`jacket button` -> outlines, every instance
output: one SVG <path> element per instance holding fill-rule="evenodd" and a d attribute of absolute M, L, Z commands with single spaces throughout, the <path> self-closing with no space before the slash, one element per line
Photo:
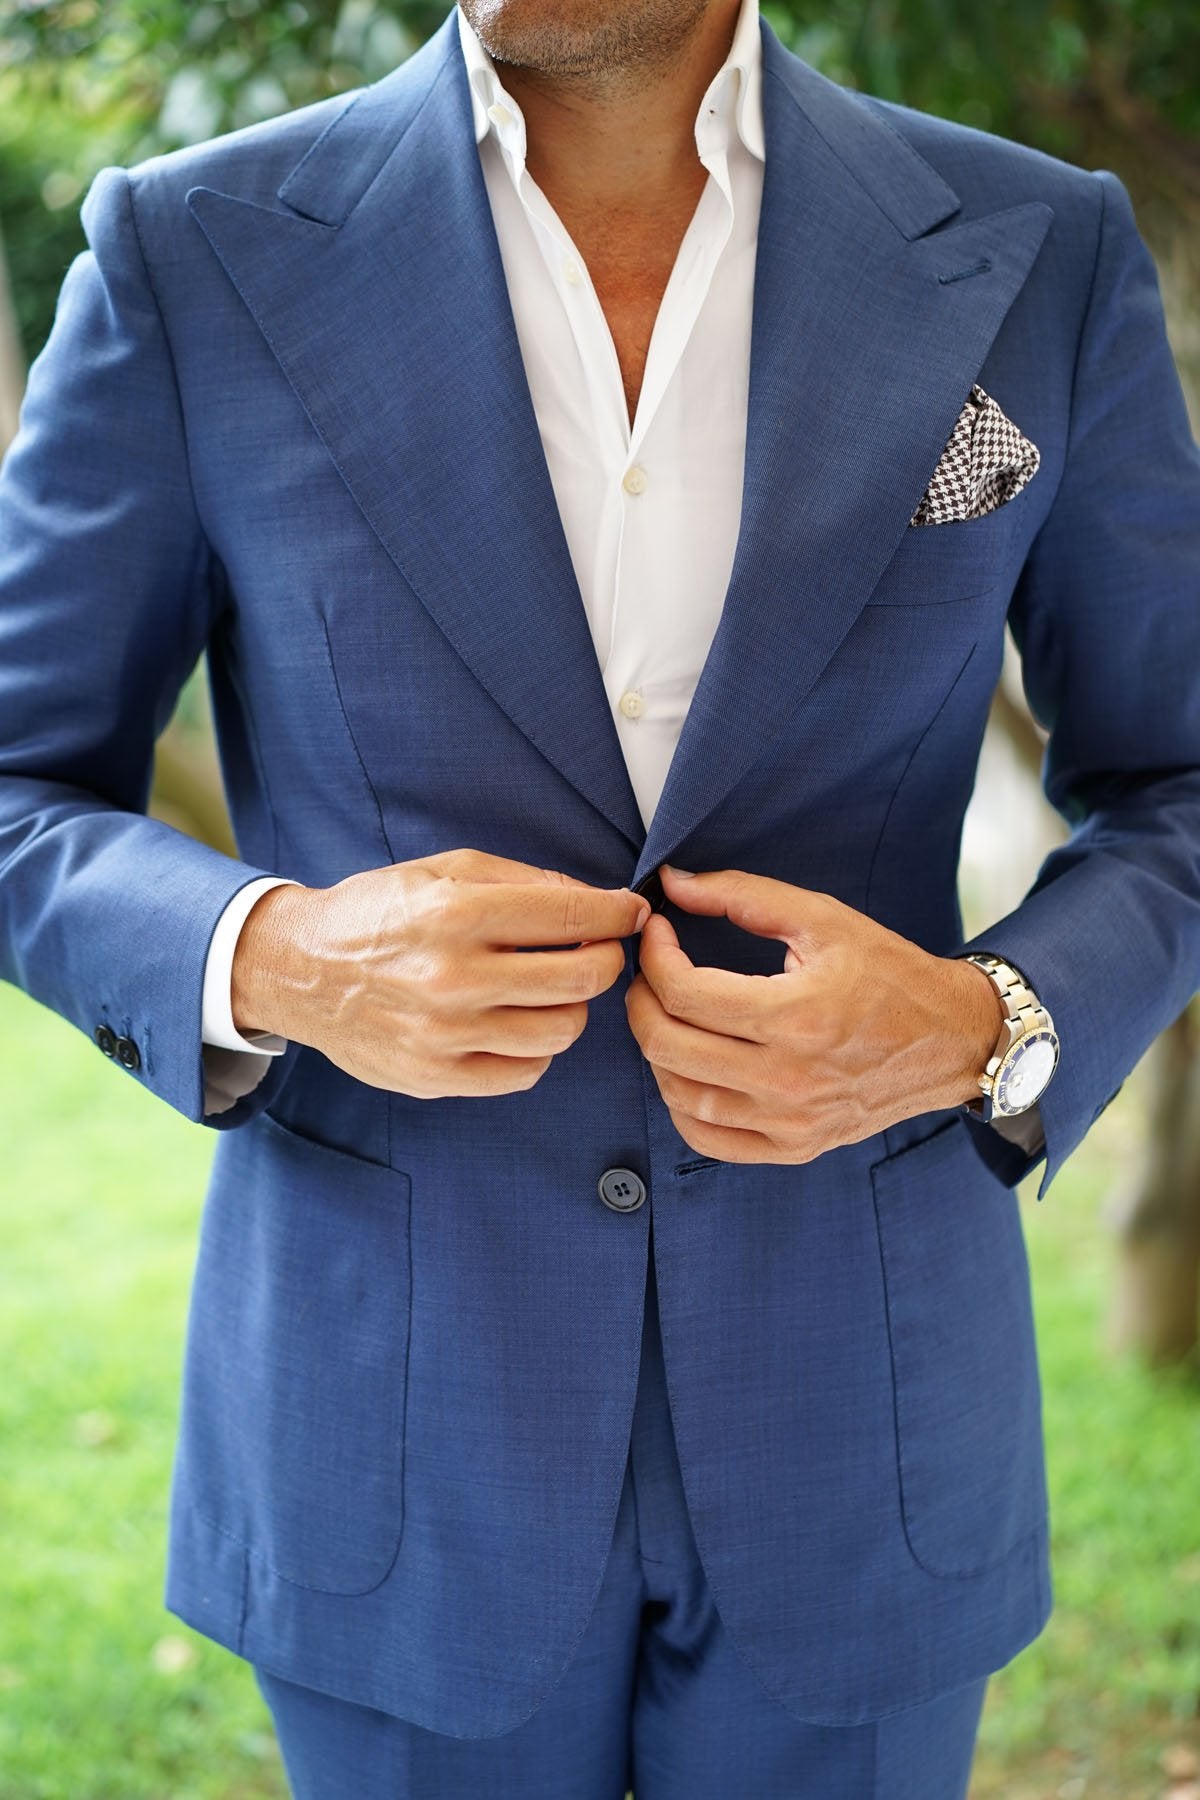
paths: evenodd
<path fill-rule="evenodd" d="M 646 1196 L 645 1185 L 639 1176 L 629 1169 L 617 1167 L 606 1170 L 599 1179 L 598 1190 L 601 1198 L 608 1207 L 619 1212 L 630 1212 L 642 1206 Z"/>
<path fill-rule="evenodd" d="M 632 891 L 647 900 L 653 912 L 663 911 L 665 897 L 660 873 L 655 868 L 633 887 Z"/>
<path fill-rule="evenodd" d="M 115 1043 L 115 1050 L 116 1058 L 123 1067 L 131 1071 L 136 1071 L 140 1066 L 141 1060 L 140 1053 L 136 1044 L 133 1040 L 127 1037 L 118 1037 Z"/>
<path fill-rule="evenodd" d="M 116 1056 L 117 1039 L 112 1030 L 104 1023 L 95 1027 L 94 1036 L 95 1040 L 104 1055 L 110 1058 Z"/>

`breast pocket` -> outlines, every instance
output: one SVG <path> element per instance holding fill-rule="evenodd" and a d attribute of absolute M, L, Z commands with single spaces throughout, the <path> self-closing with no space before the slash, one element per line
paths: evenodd
<path fill-rule="evenodd" d="M 210 1522 L 263 1558 L 281 1577 L 309 1588 L 337 1594 L 363 1593 L 384 1579 L 397 1553 L 403 1523 L 402 1492 L 410 1299 L 410 1176 L 310 1140 L 262 1115 L 220 1140 L 202 1226 L 189 1325 L 181 1432 L 181 1467 L 186 1497 Z"/>
<path fill-rule="evenodd" d="M 1012 588 L 1024 558 L 1027 489 L 1010 501 L 979 518 L 934 525 L 909 526 L 866 604 L 871 605 L 932 605 L 976 597 L 1006 582 Z"/>
<path fill-rule="evenodd" d="M 1047 1514 L 1040 1389 L 1027 1258 L 1017 1196 L 991 1173 L 968 1140 L 966 1120 L 955 1118 L 918 1143 L 874 1165 L 871 1171 L 892 1357 L 900 1496 L 907 1541 L 918 1564 L 937 1577 L 970 1576 L 1002 1561 L 1022 1539 L 1044 1527 Z"/>

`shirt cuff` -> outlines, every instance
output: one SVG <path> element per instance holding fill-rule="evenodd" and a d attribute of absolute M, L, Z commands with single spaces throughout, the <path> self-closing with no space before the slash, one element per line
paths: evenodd
<path fill-rule="evenodd" d="M 1041 1116 L 1040 1103 L 1036 1103 L 1022 1113 L 1008 1116 L 996 1115 L 988 1122 L 994 1130 L 1030 1155 L 1038 1154 L 1045 1149 L 1045 1134 Z"/>
<path fill-rule="evenodd" d="M 204 1045 L 201 1050 L 204 1081 L 203 1113 L 205 1117 L 230 1110 L 242 1098 L 253 1090 L 265 1076 L 276 1052 L 244 1052 Z"/>
<path fill-rule="evenodd" d="M 223 1106 L 206 1107 L 206 1111 L 225 1110 L 258 1082 L 267 1066 L 261 1059 L 281 1054 L 289 1047 L 286 1038 L 263 1032 L 240 1034 L 232 1017 L 232 970 L 237 941 L 249 912 L 262 895 L 276 886 L 299 885 L 284 878 L 262 877 L 249 883 L 237 892 L 219 917 L 209 945 L 203 981 L 201 1038 L 204 1048 L 255 1054 L 257 1072 L 242 1088 L 233 1093 L 239 1079 L 229 1059 L 206 1058 L 206 1072 L 211 1062 L 214 1077 L 219 1066 L 223 1074 L 218 1085 L 230 1095 Z"/>

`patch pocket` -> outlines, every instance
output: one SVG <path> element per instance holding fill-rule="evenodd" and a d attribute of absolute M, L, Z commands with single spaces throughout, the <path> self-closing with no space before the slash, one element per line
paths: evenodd
<path fill-rule="evenodd" d="M 359 1594 L 379 1585 L 395 1559 L 402 1531 L 404 1436 L 411 1293 L 410 1247 L 411 1187 L 409 1175 L 309 1140 L 263 1114 L 220 1139 L 201 1230 L 189 1325 L 180 1436 L 185 1489 L 193 1505 L 223 1532 L 251 1549 L 287 1581 L 327 1593 Z"/>
<path fill-rule="evenodd" d="M 965 1119 L 955 1117 L 928 1137 L 871 1167 L 891 1347 L 901 1505 L 908 1543 L 915 1560 L 935 1577 L 971 1576 L 1003 1561 L 1021 1540 L 1044 1527 L 1047 1515 L 1041 1397 L 1028 1264 L 1017 1194 L 992 1174 L 969 1141 Z"/>

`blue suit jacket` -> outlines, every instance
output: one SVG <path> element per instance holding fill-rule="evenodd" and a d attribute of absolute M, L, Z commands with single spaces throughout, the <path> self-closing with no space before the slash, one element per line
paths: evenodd
<path fill-rule="evenodd" d="M 138 1079 L 194 1120 L 201 1115 L 200 989 L 210 932 L 235 890 L 264 871 L 323 886 L 366 868 L 469 845 L 609 885 L 637 882 L 666 858 L 691 868 L 739 867 L 832 893 L 938 954 L 965 949 L 955 891 L 959 840 L 1008 620 L 1022 649 L 1031 707 L 1047 728 L 1046 791 L 1073 827 L 1020 906 L 975 939 L 1022 968 L 1052 1010 L 1065 1050 L 1044 1102 L 1045 1188 L 1151 1040 L 1189 1001 L 1200 964 L 1200 464 L 1165 334 L 1155 275 L 1119 181 L 837 86 L 764 35 L 766 145 L 742 533 L 722 618 L 649 832 L 641 827 L 557 514 L 507 301 L 451 18 L 426 48 L 372 87 L 94 181 L 82 212 L 91 248 L 72 263 L 0 482 L 0 972 L 91 1034 L 102 1022 L 140 1047 Z M 493 1735 L 523 1721 L 562 1671 L 589 1619 L 613 1529 L 633 1407 L 651 1208 L 670 1401 L 694 1530 L 725 1626 L 768 1693 L 803 1719 L 838 1724 L 875 1718 L 998 1667 L 1040 1631 L 1051 1605 L 1037 1363 L 1016 1181 L 1031 1161 L 959 1111 L 930 1112 L 801 1166 L 727 1165 L 695 1154 L 676 1132 L 627 1025 L 621 982 L 592 1005 L 586 1033 L 527 1094 L 425 1101 L 360 1085 L 309 1048 L 292 1047 L 253 1094 L 223 1116 L 201 1233 L 172 1514 L 167 1604 L 201 1631 L 285 1674 L 456 1735 Z M 229 860 L 143 816 L 156 734 L 205 648 L 241 860 Z M 1041 447 L 1042 468 L 1018 498 L 976 521 L 910 529 L 909 521 L 974 380 Z M 752 973 L 780 970 L 784 946 L 667 909 L 694 959 Z M 596 1179 L 611 1164 L 641 1172 L 651 1201 L 627 1216 L 601 1204 Z"/>

